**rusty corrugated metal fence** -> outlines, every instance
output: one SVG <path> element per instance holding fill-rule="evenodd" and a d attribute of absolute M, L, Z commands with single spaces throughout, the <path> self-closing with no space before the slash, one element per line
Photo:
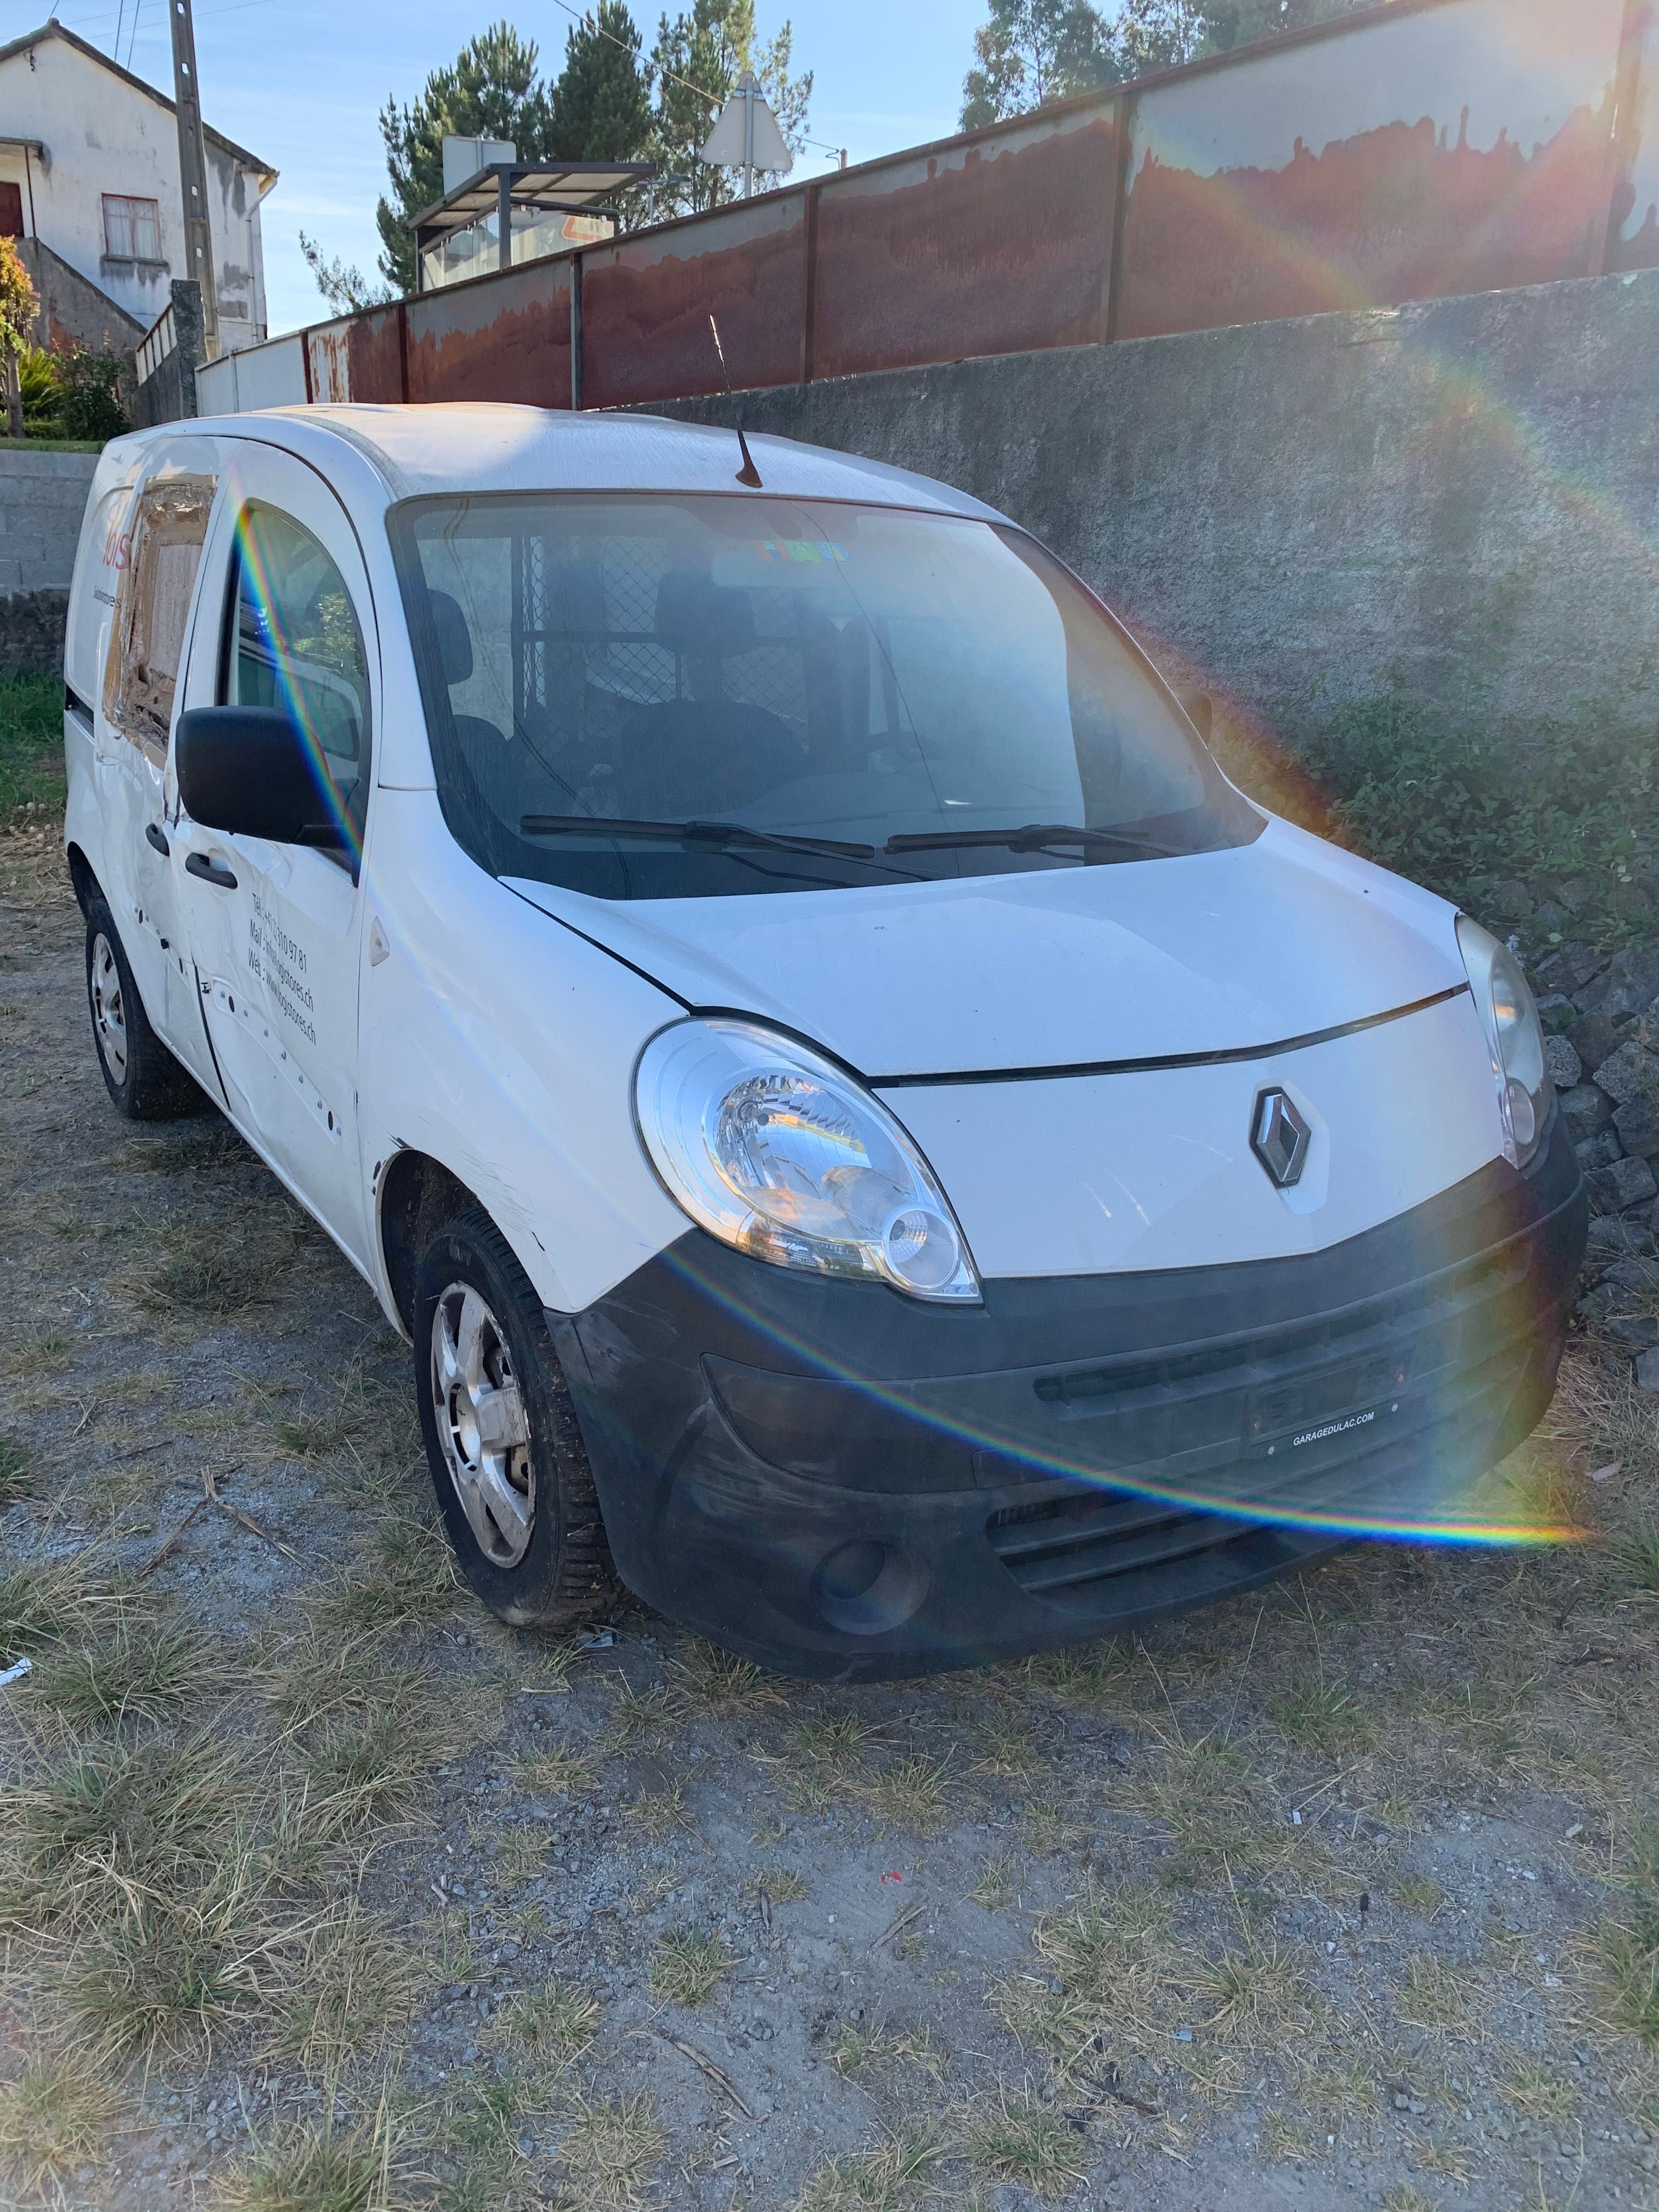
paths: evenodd
<path fill-rule="evenodd" d="M 725 208 L 329 323 L 203 371 L 204 409 L 271 404 L 273 384 L 293 400 L 512 399 L 554 408 L 617 406 L 720 390 L 708 316 L 717 314 L 735 381 L 752 388 L 1045 348 L 1093 343 L 1659 265 L 1659 8 L 1654 0 L 1394 0 L 1317 28 Z"/>

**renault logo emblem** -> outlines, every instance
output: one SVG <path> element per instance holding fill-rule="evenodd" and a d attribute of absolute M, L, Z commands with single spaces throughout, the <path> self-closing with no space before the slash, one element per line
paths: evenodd
<path fill-rule="evenodd" d="M 1311 1136 L 1310 1126 L 1282 1089 L 1272 1088 L 1260 1091 L 1255 1101 L 1250 1146 L 1273 1183 L 1282 1189 L 1297 1183 L 1305 1164 Z"/>

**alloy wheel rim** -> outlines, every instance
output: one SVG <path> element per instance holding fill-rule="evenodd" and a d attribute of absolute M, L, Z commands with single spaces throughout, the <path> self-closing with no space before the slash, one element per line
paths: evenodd
<path fill-rule="evenodd" d="M 91 992 L 94 1029 L 102 1056 L 113 1082 L 119 1086 L 125 1080 L 129 1059 L 123 994 L 118 967 L 106 937 L 100 932 L 94 939 L 91 966 Z"/>
<path fill-rule="evenodd" d="M 516 1567 L 528 1551 L 533 1533 L 535 1501 L 527 1416 L 504 1334 L 489 1305 L 474 1286 L 458 1282 L 447 1286 L 436 1303 L 431 1329 L 431 1382 L 437 1435 L 452 1483 L 475 1539 L 486 1557 L 499 1568 Z"/>

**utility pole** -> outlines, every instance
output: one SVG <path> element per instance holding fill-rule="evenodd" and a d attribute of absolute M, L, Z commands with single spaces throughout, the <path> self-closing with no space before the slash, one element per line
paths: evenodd
<path fill-rule="evenodd" d="M 185 250 L 185 274 L 199 283 L 204 353 L 209 359 L 218 357 L 220 347 L 216 288 L 207 192 L 207 167 L 197 70 L 191 0 L 169 0 Z"/>
<path fill-rule="evenodd" d="M 751 70 L 744 70 L 740 76 L 736 88 L 744 101 L 744 176 L 743 196 L 745 200 L 752 196 L 756 160 L 755 112 L 759 88 Z"/>

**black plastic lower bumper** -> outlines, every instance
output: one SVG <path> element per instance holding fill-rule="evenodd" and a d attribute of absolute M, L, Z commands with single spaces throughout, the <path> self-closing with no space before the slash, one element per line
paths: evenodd
<path fill-rule="evenodd" d="M 880 1287 L 799 1274 L 750 1260 L 694 1230 L 580 1316 L 548 1316 L 577 1406 L 618 1569 L 636 1594 L 672 1618 L 773 1668 L 817 1677 L 882 1677 L 975 1663 L 1121 1629 L 1263 1582 L 1366 1530 L 1431 1526 L 1528 1432 L 1549 1402 L 1588 1228 L 1584 1187 L 1560 1121 L 1527 1176 L 1499 1162 L 1413 1212 L 1319 1255 L 1211 1268 L 1095 1277 L 988 1281 L 982 1309 L 932 1308 Z"/>

